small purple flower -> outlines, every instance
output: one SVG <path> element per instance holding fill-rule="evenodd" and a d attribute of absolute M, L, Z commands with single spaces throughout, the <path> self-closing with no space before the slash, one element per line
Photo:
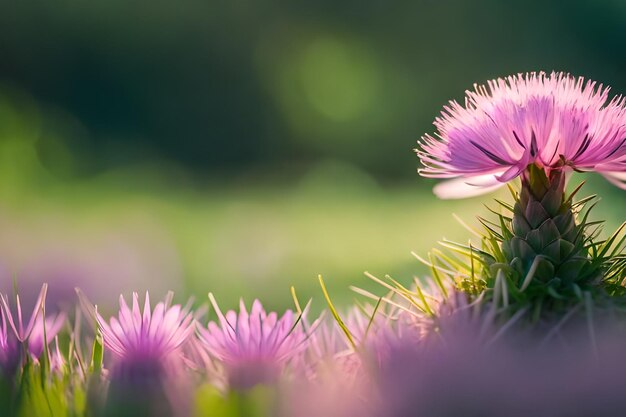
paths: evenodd
<path fill-rule="evenodd" d="M 347 378 L 355 379 L 361 370 L 361 359 L 350 344 L 346 336 L 334 319 L 326 319 L 318 323 L 314 328 L 310 327 L 310 337 L 305 351 L 303 355 L 298 357 L 298 369 L 303 370 L 306 378 L 312 381 L 320 380 L 320 378 L 330 373 L 334 375 L 339 374 L 343 375 Z"/>
<path fill-rule="evenodd" d="M 620 95 L 609 101 L 609 89 L 590 81 L 560 73 L 547 74 L 540 72 L 525 74 L 489 81 L 487 85 L 475 86 L 474 91 L 467 91 L 464 106 L 452 100 L 434 122 L 438 131 L 435 137 L 425 134 L 417 152 L 425 168 L 419 171 L 421 175 L 434 178 L 451 178 L 435 188 L 435 193 L 443 198 L 457 198 L 476 195 L 492 190 L 517 177 L 533 163 L 549 172 L 555 170 L 597 171 L 620 188 L 626 189 L 626 115 L 625 100 Z"/>
<path fill-rule="evenodd" d="M 20 344 L 27 346 L 27 351 L 33 360 L 38 361 L 44 350 L 44 342 L 49 345 L 59 332 L 65 321 L 65 314 L 59 314 L 43 318 L 47 289 L 47 284 L 44 284 L 41 289 L 31 315 L 25 326 L 24 322 L 21 303 L 19 295 L 16 296 L 16 302 L 15 315 L 11 309 L 8 296 L 0 293 L 0 316 L 2 317 L 0 329 L 0 367 L 8 374 L 12 374 L 19 367 L 21 359 L 21 351 Z"/>
<path fill-rule="evenodd" d="M 283 316 L 279 318 L 275 312 L 266 313 L 259 300 L 254 300 L 249 314 L 242 299 L 239 313 L 231 310 L 224 315 L 219 308 L 212 294 L 208 295 L 218 317 L 219 325 L 213 321 L 209 322 L 207 328 L 199 327 L 199 333 L 200 339 L 204 344 L 209 354 L 223 363 L 226 371 L 229 386 L 241 389 L 246 389 L 257 384 L 272 382 L 277 379 L 288 362 L 304 350 L 307 337 L 306 332 L 298 325 L 299 319 L 291 310 L 287 310 Z"/>
<path fill-rule="evenodd" d="M 108 323 L 94 307 L 94 313 L 106 350 L 114 355 L 109 375 L 110 383 L 103 413 L 107 416 L 135 416 L 140 415 L 161 416 L 186 415 L 190 402 L 190 391 L 187 384 L 183 354 L 183 348 L 194 332 L 194 318 L 188 307 L 183 308 L 179 305 L 170 306 L 170 296 L 164 301 L 157 303 L 152 311 L 149 295 L 147 291 L 142 312 L 137 293 L 133 293 L 132 307 L 128 305 L 122 295 L 119 300 L 120 309 L 117 317 L 111 317 Z"/>
<path fill-rule="evenodd" d="M 103 337 L 103 342 L 105 346 L 115 357 L 114 377 L 132 377 L 150 374 L 157 376 L 164 372 L 169 372 L 171 363 L 178 359 L 177 354 L 180 348 L 188 339 L 193 332 L 193 317 L 190 312 L 179 305 L 169 306 L 167 302 L 159 302 L 152 312 L 150 304 L 149 295 L 146 291 L 143 313 L 140 309 L 137 293 L 133 293 L 132 308 L 128 306 L 123 296 L 119 298 L 120 308 L 118 317 L 111 317 L 109 323 L 95 309 L 96 320 Z"/>

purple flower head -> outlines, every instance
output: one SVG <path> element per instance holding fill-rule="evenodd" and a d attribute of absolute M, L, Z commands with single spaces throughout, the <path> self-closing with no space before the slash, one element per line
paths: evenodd
<path fill-rule="evenodd" d="M 305 350 L 304 355 L 298 357 L 299 363 L 298 368 L 304 371 L 306 378 L 312 381 L 321 380 L 329 374 L 336 375 L 340 374 L 353 379 L 360 373 L 362 364 L 359 356 L 355 351 L 349 342 L 346 336 L 337 323 L 334 318 L 324 317 L 314 328 L 310 327 L 310 337 Z"/>
<path fill-rule="evenodd" d="M 535 164 L 548 172 L 552 170 L 596 171 L 621 188 L 626 189 L 626 117 L 625 100 L 620 96 L 609 99 L 609 89 L 592 81 L 562 73 L 533 72 L 490 81 L 487 85 L 475 86 L 474 91 L 467 91 L 464 106 L 455 101 L 449 103 L 434 123 L 438 131 L 435 136 L 424 135 L 417 152 L 424 167 L 419 173 L 427 177 L 452 179 L 435 187 L 435 193 L 442 198 L 459 198 L 476 195 L 492 190 L 517 177 L 531 164 Z"/>
<path fill-rule="evenodd" d="M 347 351 L 352 351 L 350 344 L 345 335 L 337 323 L 334 318 L 323 317 L 324 319 L 311 334 L 310 340 L 307 347 L 307 356 L 310 356 L 309 361 L 315 363 L 331 359 L 340 354 Z"/>
<path fill-rule="evenodd" d="M 286 363 L 303 351 L 307 338 L 306 333 L 299 325 L 299 318 L 291 310 L 287 310 L 283 316 L 279 318 L 275 312 L 266 313 L 259 300 L 254 300 L 249 314 L 242 299 L 239 313 L 231 310 L 224 315 L 219 308 L 212 294 L 208 295 L 218 317 L 219 325 L 213 321 L 209 322 L 207 328 L 199 327 L 199 335 L 207 350 L 212 356 L 223 363 L 227 374 L 228 383 L 231 387 L 246 389 L 259 383 L 272 382 L 278 378 Z"/>
<path fill-rule="evenodd" d="M 310 340 L 307 346 L 307 352 L 310 357 L 310 362 L 318 362 L 345 356 L 354 353 L 354 348 L 363 345 L 371 339 L 367 336 L 375 332 L 370 332 L 372 326 L 375 322 L 370 323 L 370 317 L 359 307 L 356 306 L 349 309 L 343 317 L 344 324 L 349 331 L 352 340 L 350 340 L 334 318 L 329 316 L 321 317 L 319 321 L 313 325 L 307 326 L 312 330 L 310 333 Z"/>
<path fill-rule="evenodd" d="M 133 293 L 132 307 L 128 306 L 123 296 L 120 296 L 120 309 L 117 317 L 111 317 L 109 323 L 95 309 L 96 320 L 102 334 L 104 345 L 115 357 L 114 377 L 128 378 L 156 376 L 173 371 L 169 366 L 180 358 L 176 355 L 181 347 L 193 332 L 193 316 L 187 309 L 177 305 L 170 306 L 168 300 L 159 303 L 151 310 L 149 295 L 147 291 L 142 313 L 137 293 Z"/>
<path fill-rule="evenodd" d="M 1 318 L 0 333 L 0 367 L 8 373 L 14 372 L 19 365 L 21 352 L 20 344 L 25 344 L 28 353 L 33 360 L 37 361 L 43 353 L 45 343 L 50 344 L 60 330 L 65 320 L 65 314 L 59 314 L 43 318 L 47 289 L 47 284 L 43 284 L 34 307 L 27 323 L 25 324 L 19 295 L 16 295 L 16 302 L 15 311 L 11 309 L 8 296 L 0 293 L 0 314 Z"/>

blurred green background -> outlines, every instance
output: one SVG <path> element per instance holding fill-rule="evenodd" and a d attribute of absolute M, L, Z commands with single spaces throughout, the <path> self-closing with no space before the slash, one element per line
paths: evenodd
<path fill-rule="evenodd" d="M 442 237 L 464 240 L 469 236 L 452 218 L 453 211 L 471 223 L 491 197 L 460 201 L 437 201 L 431 194 L 432 182 L 419 179 L 415 172 L 419 162 L 411 150 L 447 100 L 462 98 L 465 89 L 494 77 L 532 70 L 564 70 L 612 85 L 614 93 L 626 92 L 626 2 L 617 0 L 550 2 L 531 0 L 522 2 L 449 0 L 363 1 L 126 1 L 87 2 L 72 0 L 45 2 L 0 0 L 0 287 L 6 291 L 14 276 L 25 293 L 47 280 L 54 302 L 73 300 L 73 286 L 80 285 L 95 302 L 112 304 L 121 291 L 152 289 L 157 295 L 173 288 L 181 299 L 195 293 L 201 300 L 211 290 L 223 304 L 233 306 L 238 297 L 258 297 L 275 309 L 290 305 L 289 285 L 295 285 L 302 298 L 314 297 L 318 306 L 323 305 L 315 278 L 322 273 L 333 295 L 343 303 L 352 298 L 347 285 L 374 288 L 362 274 L 364 270 L 406 281 L 427 271 L 410 255 L 410 250 L 424 255 Z M 593 177 L 587 190 L 605 198 L 595 213 L 613 228 L 623 219 L 625 195 Z"/>

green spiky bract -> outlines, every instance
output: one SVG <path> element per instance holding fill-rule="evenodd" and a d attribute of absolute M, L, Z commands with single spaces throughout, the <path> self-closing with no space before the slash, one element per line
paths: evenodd
<path fill-rule="evenodd" d="M 586 300 L 611 303 L 624 297 L 614 298 L 625 293 L 622 282 L 626 276 L 626 262 L 624 252 L 626 236 L 622 235 L 623 226 L 607 239 L 600 239 L 602 222 L 589 220 L 589 214 L 595 203 L 595 195 L 574 202 L 574 196 L 582 188 L 582 184 L 568 195 L 565 191 L 566 175 L 563 170 L 552 170 L 549 174 L 536 165 L 531 165 L 522 173 L 520 191 L 511 190 L 514 198 L 514 205 L 497 200 L 501 210 L 489 209 L 496 217 L 492 220 L 479 218 L 487 233 L 478 233 L 481 239 L 480 248 L 446 241 L 442 244 L 453 252 L 434 250 L 429 265 L 437 276 L 445 275 L 456 281 L 458 287 L 485 302 L 494 303 L 509 315 L 525 309 L 534 321 L 552 315 L 559 318 L 565 310 Z"/>
<path fill-rule="evenodd" d="M 522 186 L 514 204 L 512 216 L 501 221 L 501 247 L 504 262 L 491 265 L 490 270 L 502 268 L 506 276 L 513 282 L 512 293 L 519 304 L 530 303 L 537 309 L 543 306 L 551 309 L 558 309 L 574 300 L 580 300 L 584 291 L 593 291 L 599 288 L 603 277 L 603 263 L 594 261 L 590 256 L 593 232 L 586 233 L 595 224 L 587 222 L 586 214 L 577 223 L 571 196 L 566 198 L 565 189 L 565 175 L 561 170 L 553 171 L 549 174 L 532 164 L 522 177 Z"/>

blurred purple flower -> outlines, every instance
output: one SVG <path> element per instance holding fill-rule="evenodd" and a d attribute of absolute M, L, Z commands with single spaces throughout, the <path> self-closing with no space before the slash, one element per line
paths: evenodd
<path fill-rule="evenodd" d="M 122 295 L 119 300 L 120 308 L 118 317 L 111 317 L 108 323 L 97 311 L 97 306 L 95 313 L 97 322 L 103 337 L 103 342 L 106 348 L 115 355 L 114 374 L 124 377 L 120 373 L 131 378 L 138 374 L 152 374 L 156 376 L 171 370 L 166 368 L 179 358 L 175 355 L 193 332 L 193 317 L 190 312 L 179 305 L 169 306 L 169 301 L 159 302 L 152 312 L 150 304 L 149 295 L 146 291 L 143 313 L 140 309 L 137 293 L 133 293 L 132 308 L 128 306 Z"/>
<path fill-rule="evenodd" d="M 310 339 L 307 348 L 308 361 L 315 362 L 333 360 L 339 357 L 344 357 L 353 354 L 355 346 L 352 346 L 352 342 L 359 346 L 371 340 L 370 334 L 375 332 L 370 327 L 376 328 L 376 325 L 370 326 L 370 319 L 361 308 L 355 306 L 345 314 L 344 323 L 349 331 L 352 341 L 347 336 L 334 318 L 325 317 L 321 322 L 315 325 L 309 325 L 308 329 L 314 329 L 314 331 L 310 331 Z"/>
<path fill-rule="evenodd" d="M 354 379 L 361 373 L 362 363 L 361 359 L 348 340 L 346 336 L 334 319 L 327 319 L 326 319 L 317 324 L 310 335 L 304 354 L 297 357 L 298 363 L 297 368 L 303 371 L 307 379 L 311 381 L 320 381 L 329 374 L 345 376 L 348 379 Z"/>
<path fill-rule="evenodd" d="M 279 406 L 277 415 L 283 417 L 317 417 L 321 416 L 328 417 L 360 417 L 371 416 L 373 400 L 377 394 L 371 381 L 366 378 L 354 379 L 351 373 L 345 373 L 336 368 L 330 368 L 328 372 L 322 372 L 317 380 L 297 379 L 281 385 L 278 398 Z"/>
<path fill-rule="evenodd" d="M 55 372 L 60 374 L 64 374 L 67 366 L 67 362 L 61 351 L 59 347 L 58 336 L 54 339 L 54 345 L 50 351 L 50 368 L 52 372 Z"/>
<path fill-rule="evenodd" d="M 190 402 L 190 391 L 186 385 L 185 363 L 183 359 L 183 347 L 188 341 L 194 330 L 194 318 L 189 308 L 178 305 L 170 306 L 171 295 L 151 309 L 149 294 L 147 291 L 142 312 L 137 293 L 133 293 L 132 307 L 128 305 L 122 295 L 119 299 L 120 309 L 117 317 L 111 317 L 108 323 L 94 307 L 94 314 L 103 339 L 104 347 L 114 355 L 111 371 L 109 375 L 110 383 L 107 400 L 105 404 L 104 416 L 132 416 L 141 415 L 160 416 L 187 415 Z"/>
<path fill-rule="evenodd" d="M 536 73 L 535 72 L 489 81 L 487 85 L 475 86 L 475 91 L 466 91 L 465 106 L 451 100 L 434 123 L 438 131 L 435 137 L 427 134 L 423 137 L 417 152 L 425 168 L 420 170 L 420 174 L 427 177 L 452 179 L 435 187 L 435 193 L 442 198 L 460 198 L 490 191 L 517 177 L 531 164 L 550 170 L 570 169 L 599 172 L 616 185 L 626 190 L 626 116 L 625 101 L 620 95 L 608 101 L 609 89 L 595 83 L 563 73 Z"/>
<path fill-rule="evenodd" d="M 10 374 L 16 370 L 19 366 L 21 350 L 20 344 L 25 344 L 29 355 L 37 362 L 44 350 L 44 343 L 49 344 L 56 336 L 65 322 L 65 315 L 61 313 L 43 318 L 47 291 L 47 284 L 42 286 L 33 310 L 27 323 L 24 323 L 21 303 L 19 295 L 16 295 L 16 304 L 15 313 L 11 309 L 8 296 L 0 293 L 0 314 L 2 318 L 2 324 L 0 328 L 0 367 Z"/>
<path fill-rule="evenodd" d="M 626 369 L 622 358 L 626 339 L 622 328 L 598 332 L 596 341 L 591 342 L 585 322 L 575 322 L 574 331 L 559 333 L 548 339 L 546 334 L 524 334 L 518 329 L 495 341 L 491 338 L 481 338 L 485 323 L 467 321 L 462 313 L 458 325 L 466 326 L 465 331 L 458 331 L 460 327 L 442 328 L 445 334 L 433 333 L 418 344 L 398 343 L 389 358 L 372 378 L 377 387 L 378 393 L 371 405 L 369 416 L 401 417 L 410 416 L 446 417 L 467 416 L 524 416 L 531 415 L 539 417 L 568 416 L 596 416 L 609 417 L 622 415 L 626 402 L 622 391 Z M 501 328 L 491 326 L 491 330 L 497 333 Z"/>
<path fill-rule="evenodd" d="M 246 389 L 258 384 L 274 382 L 280 375 L 287 362 L 303 351 L 306 346 L 307 334 L 298 324 L 300 319 L 289 309 L 280 319 L 275 312 L 266 313 L 259 300 L 254 300 L 249 314 L 242 299 L 239 313 L 232 310 L 223 315 L 212 294 L 208 295 L 218 317 L 219 325 L 211 320 L 206 328 L 199 327 L 199 335 L 209 354 L 224 364 L 229 386 L 238 389 Z"/>

